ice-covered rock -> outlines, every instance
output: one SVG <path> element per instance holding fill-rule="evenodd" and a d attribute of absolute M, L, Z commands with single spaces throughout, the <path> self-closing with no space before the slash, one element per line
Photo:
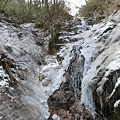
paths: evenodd
<path fill-rule="evenodd" d="M 23 120 L 21 119 L 30 120 L 52 120 L 50 119 L 59 120 L 100 120 L 104 119 L 109 120 L 119 120 L 120 110 L 119 112 L 120 88 L 120 47 L 119 49 L 120 41 L 120 32 L 119 15 L 120 17 L 119 10 L 117 13 L 100 23 L 92 26 L 87 26 L 82 18 L 77 18 L 73 20 L 62 22 L 63 26 L 62 31 L 59 32 L 59 36 L 57 36 L 57 40 L 63 40 L 55 43 L 60 47 L 56 50 L 54 55 L 49 55 L 47 51 L 49 35 L 41 30 L 36 29 L 32 23 L 23 24 L 18 27 L 16 27 L 9 23 L 4 20 L 0 22 L 0 88 L 0 109 L 2 110 L 2 114 L 0 111 L 0 119 L 14 120 Z M 1 59 L 2 54 L 6 55 L 5 59 Z"/>

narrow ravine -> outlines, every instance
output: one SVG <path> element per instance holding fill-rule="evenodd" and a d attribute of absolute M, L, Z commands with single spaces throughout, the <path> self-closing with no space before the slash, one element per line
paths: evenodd
<path fill-rule="evenodd" d="M 57 40 L 61 40 L 60 42 L 55 42 L 57 47 L 54 54 L 49 54 L 47 47 L 48 47 L 48 42 L 51 36 L 46 32 L 40 29 L 35 28 L 35 25 L 31 23 L 21 24 L 19 27 L 13 26 L 13 24 L 5 21 L 5 20 L 0 21 L 0 89 L 0 109 L 1 107 L 0 118 L 2 120 L 89 120 L 119 120 L 120 94 L 120 55 L 120 51 L 119 47 L 120 43 L 120 23 L 119 25 L 120 12 L 118 11 L 117 13 L 109 17 L 105 20 L 98 24 L 91 26 L 87 25 L 83 18 L 74 18 L 69 20 L 62 23 L 63 27 Z"/>
<path fill-rule="evenodd" d="M 109 65 L 114 58 L 114 57 L 111 56 L 118 49 L 114 48 L 119 44 L 117 43 L 113 43 L 116 45 L 112 45 L 113 42 L 119 39 L 118 31 L 119 27 L 119 23 L 118 26 L 115 22 L 109 21 L 104 21 L 103 23 L 92 26 L 94 27 L 88 26 L 89 30 L 84 30 L 83 34 L 78 32 L 78 34 L 73 36 L 73 37 L 78 39 L 77 45 L 73 45 L 73 43 L 71 43 L 73 46 L 71 51 L 73 54 L 72 59 L 71 57 L 70 63 L 64 75 L 66 79 L 66 81 L 61 84 L 58 90 L 57 90 L 49 97 L 48 101 L 48 105 L 50 109 L 51 114 L 49 119 L 51 119 L 51 115 L 57 114 L 61 119 L 62 120 L 69 120 L 96 119 L 100 119 L 100 120 L 105 118 L 112 119 L 118 119 L 117 117 L 113 115 L 112 110 L 114 106 L 112 100 L 112 103 L 107 102 L 107 98 L 110 94 L 112 92 L 110 92 L 114 87 L 109 88 L 108 93 L 106 93 L 107 86 L 105 89 L 103 85 L 107 85 L 106 80 L 107 79 L 109 80 L 109 76 L 111 69 L 116 69 L 112 66 L 110 66 L 114 68 L 108 68 Z M 115 38 L 108 35 L 115 33 Z M 105 99 L 102 97 L 102 93 L 104 95 Z M 119 101 L 119 93 L 117 98 Z M 104 77 L 103 75 L 106 74 L 108 75 Z M 105 107 L 102 106 L 106 103 Z M 109 104 L 112 104 L 112 106 L 109 106 Z M 85 29 L 84 28 L 82 25 L 82 29 Z M 81 37 L 83 39 L 80 41 Z M 109 45 L 108 41 L 111 43 Z M 100 104 L 100 109 L 98 104 Z M 100 101 L 97 100 L 100 98 Z M 110 107 L 110 111 L 108 110 L 109 108 Z M 80 27 L 79 32 L 81 29 L 81 28 Z M 105 69 L 107 69 L 106 73 Z M 110 82 L 112 82 L 111 78 Z M 117 85 L 118 83 L 116 79 Z M 102 109 L 104 109 L 103 111 L 102 113 Z M 110 83 L 113 84 L 115 83 Z"/>

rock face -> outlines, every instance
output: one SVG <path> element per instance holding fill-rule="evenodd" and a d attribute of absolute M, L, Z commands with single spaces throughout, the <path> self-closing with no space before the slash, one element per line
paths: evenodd
<path fill-rule="evenodd" d="M 50 109 L 51 116 L 50 116 L 51 118 L 53 114 L 58 114 L 58 117 L 59 115 L 61 119 L 71 120 L 74 119 L 80 119 L 78 113 L 79 115 L 79 102 L 81 95 L 81 87 L 80 89 L 81 83 L 81 79 L 83 78 L 84 64 L 85 59 L 84 56 L 81 55 L 80 47 L 76 46 L 74 46 L 71 52 L 73 55 L 72 60 L 71 58 L 69 66 L 68 68 L 64 75 L 66 79 L 66 81 L 65 83 L 61 83 L 59 90 L 57 90 L 49 97 L 48 101 L 48 105 Z M 73 114 L 74 110 L 76 110 L 76 114 L 75 115 Z M 63 114 L 61 113 L 62 111 L 63 113 Z M 74 108 L 75 107 L 77 108 Z"/>
<path fill-rule="evenodd" d="M 91 31 L 93 33 L 89 33 L 89 35 L 82 44 L 76 45 L 78 46 L 73 46 L 71 52 L 73 52 L 73 56 L 70 61 L 68 68 L 65 73 L 64 76 L 66 78 L 66 82 L 62 82 L 58 90 L 57 90 L 51 94 L 48 100 L 48 105 L 51 113 L 49 119 L 51 120 L 53 115 L 56 114 L 60 117 L 61 120 L 115 120 L 119 120 L 119 115 L 120 111 L 119 107 L 120 103 L 120 83 L 119 79 L 120 75 L 119 58 L 119 42 L 120 38 L 118 30 L 119 31 L 120 30 L 119 26 L 120 25 L 115 22 L 109 22 L 108 24 L 108 21 L 95 26 L 94 25 Z M 113 16 L 113 20 L 120 17 L 119 16 L 120 14 L 116 13 L 117 14 Z M 86 39 L 89 39 L 88 42 Z"/>
<path fill-rule="evenodd" d="M 40 107 L 35 107 L 38 105 L 35 99 L 39 96 L 34 94 L 34 88 L 33 90 L 30 84 L 31 84 L 33 84 L 39 82 L 39 75 L 36 69 L 40 69 L 40 64 L 45 64 L 44 57 L 42 57 L 48 53 L 44 50 L 47 50 L 41 46 L 38 46 L 35 42 L 39 40 L 39 36 L 40 34 L 41 38 L 46 35 L 39 30 L 38 29 L 34 29 L 34 25 L 30 23 L 26 24 L 23 24 L 18 27 L 15 27 L 13 23 L 7 21 L 12 18 L 7 19 L 6 14 L 5 16 L 3 12 L 2 14 L 0 14 L 1 18 L 0 27 L 0 75 L 0 119 L 3 120 L 30 120 L 41 119 L 40 117 L 42 116 L 42 120 L 43 118 L 44 120 L 43 114 L 41 112 Z M 36 97 L 32 97 L 30 96 L 35 95 Z M 32 98 L 36 98 L 33 100 L 32 102 Z M 43 101 L 39 103 L 42 104 Z M 44 37 L 44 41 L 45 41 L 45 37 Z M 29 85 L 28 80 L 30 83 Z"/>
<path fill-rule="evenodd" d="M 4 11 L 1 12 L 0 31 L 0 100 L 0 119 L 3 120 L 71 120 L 119 120 L 120 116 L 120 47 L 119 49 L 120 41 L 120 10 L 99 24 L 91 26 L 86 25 L 82 18 L 76 18 L 69 21 L 64 21 L 61 32 L 55 31 L 60 35 L 52 36 L 56 42 L 55 47 L 55 54 L 53 55 L 48 54 L 47 49 L 49 45 L 48 41 L 51 37 L 48 32 L 42 31 L 44 30 L 36 29 L 32 23 L 23 24 L 18 27 L 6 20 L 8 18 L 4 15 Z"/>

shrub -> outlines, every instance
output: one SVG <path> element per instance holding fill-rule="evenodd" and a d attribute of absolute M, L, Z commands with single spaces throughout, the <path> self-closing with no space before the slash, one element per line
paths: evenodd
<path fill-rule="evenodd" d="M 110 15 L 111 11 L 113 12 L 113 9 L 115 9 L 115 4 L 118 3 L 119 0 L 88 0 L 86 5 L 84 5 L 80 8 L 79 13 L 80 16 L 84 17 L 88 17 L 89 19 L 89 17 L 93 19 L 98 22 L 100 19 L 98 18 L 105 18 L 100 16 L 106 15 Z"/>

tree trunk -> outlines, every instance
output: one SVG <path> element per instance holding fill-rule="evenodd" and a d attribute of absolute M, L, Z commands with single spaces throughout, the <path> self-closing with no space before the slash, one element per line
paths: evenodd
<path fill-rule="evenodd" d="M 28 9 L 29 7 L 28 15 L 28 19 L 31 19 L 32 15 L 32 0 L 29 0 L 28 3 Z"/>
<path fill-rule="evenodd" d="M 85 0 L 86 4 L 88 4 L 87 1 L 88 0 Z"/>

